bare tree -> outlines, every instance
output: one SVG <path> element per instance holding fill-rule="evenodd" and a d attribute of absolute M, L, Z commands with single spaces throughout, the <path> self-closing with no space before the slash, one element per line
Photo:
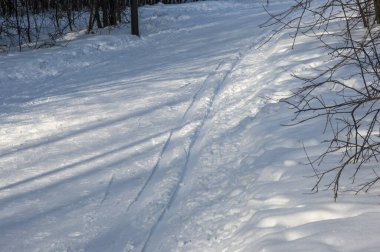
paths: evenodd
<path fill-rule="evenodd" d="M 285 29 L 292 30 L 295 45 L 297 37 L 303 34 L 311 36 L 320 41 L 331 55 L 331 60 L 321 69 L 315 71 L 313 76 L 294 76 L 304 83 L 298 89 L 293 91 L 293 95 L 284 100 L 294 111 L 293 124 L 301 124 L 310 120 L 324 118 L 326 125 L 325 131 L 331 133 L 326 140 L 327 148 L 315 160 L 309 160 L 315 171 L 316 183 L 312 190 L 316 193 L 322 187 L 326 189 L 332 189 L 335 201 L 340 191 L 345 190 L 353 190 L 357 193 L 371 189 L 380 180 L 377 163 L 380 157 L 380 62 L 378 51 L 380 40 L 379 28 L 377 24 L 379 20 L 379 1 L 375 0 L 374 5 L 371 1 L 347 0 L 330 0 L 316 3 L 312 0 L 296 0 L 294 5 L 287 10 L 280 13 L 270 13 L 270 18 L 263 26 L 275 26 L 274 35 Z M 338 154 L 340 158 L 336 165 L 329 166 L 324 160 L 328 157 L 335 157 Z M 349 189 L 346 184 L 351 184 Z"/>

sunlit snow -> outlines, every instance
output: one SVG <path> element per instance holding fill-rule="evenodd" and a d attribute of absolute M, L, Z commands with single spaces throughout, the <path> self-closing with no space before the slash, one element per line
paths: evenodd
<path fill-rule="evenodd" d="M 308 167 L 304 147 L 311 158 L 320 154 L 324 121 L 286 127 L 293 115 L 286 105 L 277 101 L 289 94 L 299 83 L 291 77 L 291 73 L 307 72 L 323 63 L 327 56 L 320 45 L 301 36 L 295 49 L 291 50 L 292 39 L 284 31 L 262 46 L 273 29 L 257 27 L 268 17 L 259 1 L 203 1 L 189 4 L 148 6 L 140 8 L 141 38 L 131 36 L 127 27 L 114 29 L 97 35 L 69 34 L 64 38 L 71 41 L 65 46 L 0 55 L 0 251 L 251 251 L 378 251 L 380 244 L 377 231 L 380 224 L 379 198 L 376 193 L 356 195 L 344 193 L 337 203 L 333 202 L 331 191 L 309 194 L 315 182 L 312 168 Z M 285 9 L 289 1 L 271 2 L 269 9 Z"/>

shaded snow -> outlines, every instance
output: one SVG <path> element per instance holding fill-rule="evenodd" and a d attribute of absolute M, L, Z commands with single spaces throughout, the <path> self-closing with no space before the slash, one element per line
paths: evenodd
<path fill-rule="evenodd" d="M 292 42 L 287 34 L 280 34 L 264 46 L 258 47 L 269 35 L 270 29 L 259 29 L 258 25 L 267 17 L 260 4 L 249 1 L 209 1 L 180 5 L 160 5 L 141 8 L 142 34 L 141 40 L 128 35 L 128 30 L 114 30 L 109 34 L 82 36 L 62 48 L 52 48 L 0 56 L 0 251 L 306 251 L 377 251 L 379 243 L 376 231 L 380 221 L 376 195 L 370 194 L 357 197 L 347 194 L 333 204 L 330 191 L 313 195 L 307 194 L 315 181 L 306 177 L 314 174 L 306 164 L 304 146 L 311 157 L 317 156 L 321 149 L 323 121 L 288 127 L 279 126 L 289 122 L 292 114 L 285 105 L 264 97 L 282 98 L 298 84 L 290 77 L 290 72 L 303 72 L 322 64 L 326 57 L 318 46 L 304 37 L 295 51 L 288 49 Z M 287 2 L 271 5 L 273 9 L 283 9 Z"/>

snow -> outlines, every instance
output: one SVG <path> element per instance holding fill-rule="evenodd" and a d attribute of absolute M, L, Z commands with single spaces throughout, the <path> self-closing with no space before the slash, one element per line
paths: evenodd
<path fill-rule="evenodd" d="M 277 101 L 298 85 L 290 73 L 306 72 L 324 63 L 329 58 L 319 45 L 306 37 L 301 37 L 296 48 L 291 51 L 292 39 L 284 31 L 262 47 L 272 29 L 257 27 L 267 16 L 260 3 L 231 1 L 207 1 L 178 5 L 155 5 L 141 8 L 141 38 L 130 36 L 126 27 L 100 32 L 100 35 L 69 34 L 64 38 L 70 41 L 64 46 L 0 55 L 0 251 L 377 251 L 379 246 L 377 231 L 380 221 L 377 191 L 357 196 L 345 192 L 335 204 L 330 191 L 308 194 L 315 183 L 304 149 L 312 159 L 322 151 L 324 121 L 286 127 L 293 115 L 286 105 Z M 285 8 L 290 2 L 283 1 L 269 5 L 272 10 Z"/>

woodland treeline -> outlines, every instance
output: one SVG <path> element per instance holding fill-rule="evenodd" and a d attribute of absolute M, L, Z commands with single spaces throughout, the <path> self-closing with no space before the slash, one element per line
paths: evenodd
<path fill-rule="evenodd" d="M 102 28 L 110 26 L 114 26 L 124 22 L 128 23 L 130 20 L 129 12 L 131 4 L 131 0 L 0 0 L 0 51 L 5 50 L 17 46 L 21 49 L 23 44 L 28 44 L 35 47 L 41 46 L 41 41 L 44 41 L 43 45 L 52 43 L 66 32 L 86 28 L 89 33 L 95 28 Z M 199 0 L 137 0 L 139 6 L 146 5 L 152 5 L 161 2 L 165 4 L 177 4 L 189 2 L 194 2 Z M 47 37 L 49 42 L 45 38 Z"/>

